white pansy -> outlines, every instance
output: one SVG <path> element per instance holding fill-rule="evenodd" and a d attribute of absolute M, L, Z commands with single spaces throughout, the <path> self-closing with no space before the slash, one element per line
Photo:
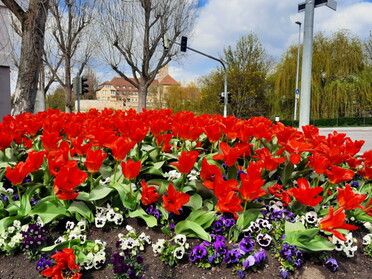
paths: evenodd
<path fill-rule="evenodd" d="M 13 223 L 13 225 L 18 231 L 21 227 L 21 222 L 19 220 L 15 220 Z"/>
<path fill-rule="evenodd" d="M 372 223 L 370 222 L 365 222 L 364 225 L 365 228 L 372 232 Z"/>
<path fill-rule="evenodd" d="M 177 234 L 179 235 L 176 235 L 174 241 L 175 243 L 180 245 L 183 246 L 186 242 L 187 239 L 185 235 L 181 234 Z"/>
<path fill-rule="evenodd" d="M 305 214 L 305 219 L 307 223 L 312 224 L 316 223 L 318 219 L 317 214 L 315 211 L 310 211 Z"/>
<path fill-rule="evenodd" d="M 344 241 L 341 241 L 340 239 L 333 235 L 332 238 L 332 242 L 335 246 L 335 250 L 338 251 L 342 251 L 345 245 Z"/>
<path fill-rule="evenodd" d="M 357 246 L 348 246 L 350 247 L 345 246 L 343 250 L 347 257 L 354 257 L 354 254 L 357 249 Z"/>
<path fill-rule="evenodd" d="M 107 218 L 102 215 L 98 215 L 100 216 L 96 216 L 95 221 L 95 226 L 98 228 L 103 228 L 105 226 Z"/>
<path fill-rule="evenodd" d="M 189 174 L 188 173 L 187 177 L 189 181 L 195 180 L 198 180 L 198 176 L 201 174 L 199 172 L 195 170 L 191 170 Z"/>
<path fill-rule="evenodd" d="M 25 226 L 24 224 L 21 228 L 21 231 L 24 232 L 26 232 L 28 229 L 29 225 L 27 223 Z"/>
<path fill-rule="evenodd" d="M 160 253 L 162 252 L 165 246 L 165 242 L 166 243 L 165 239 L 160 239 L 154 244 L 152 244 L 153 251 L 155 254 Z"/>
<path fill-rule="evenodd" d="M 61 236 L 57 238 L 54 242 L 54 244 L 56 244 L 67 241 L 67 238 L 66 240 L 64 236 Z"/>
<path fill-rule="evenodd" d="M 7 229 L 8 233 L 12 234 L 16 229 L 14 226 L 9 226 Z"/>
<path fill-rule="evenodd" d="M 173 253 L 173 256 L 177 258 L 178 259 L 182 259 L 184 255 L 185 251 L 185 248 L 182 246 L 180 246 L 176 248 Z"/>
<path fill-rule="evenodd" d="M 363 245 L 370 245 L 372 240 L 372 234 L 368 234 L 364 236 L 363 239 Z"/>
<path fill-rule="evenodd" d="M 172 170 L 170 171 L 165 173 L 164 176 L 167 177 L 168 182 L 169 181 L 173 181 L 181 177 L 182 174 L 176 170 Z"/>
<path fill-rule="evenodd" d="M 5 240 L 1 238 L 0 239 L 0 247 L 5 245 Z"/>
<path fill-rule="evenodd" d="M 78 222 L 76 226 L 82 231 L 85 231 L 86 229 L 87 224 L 86 220 L 82 220 Z"/>
<path fill-rule="evenodd" d="M 113 210 L 115 209 L 111 209 L 106 212 L 106 217 L 109 222 L 113 222 L 115 218 L 116 214 L 117 213 Z"/>
<path fill-rule="evenodd" d="M 272 237 L 270 235 L 266 234 L 258 234 L 257 238 L 256 239 L 257 242 L 260 246 L 265 247 L 269 246 L 272 240 Z"/>
<path fill-rule="evenodd" d="M 79 235 L 78 235 L 74 233 L 70 233 L 68 237 L 69 240 L 78 239 L 79 239 Z"/>
<path fill-rule="evenodd" d="M 128 225 L 126 225 L 126 230 L 128 230 L 130 232 L 135 232 L 135 230 L 132 226 Z"/>
<path fill-rule="evenodd" d="M 73 221 L 70 221 L 66 222 L 66 228 L 67 230 L 71 230 L 75 227 L 75 223 Z"/>
<path fill-rule="evenodd" d="M 117 212 L 114 218 L 114 223 L 117 225 L 121 225 L 124 219 L 122 214 L 118 213 Z"/>
<path fill-rule="evenodd" d="M 87 238 L 86 235 L 79 235 L 80 243 L 83 244 L 85 243 Z"/>
<path fill-rule="evenodd" d="M 45 224 L 39 215 L 37 218 L 36 226 L 37 225 L 41 227 L 44 227 Z"/>

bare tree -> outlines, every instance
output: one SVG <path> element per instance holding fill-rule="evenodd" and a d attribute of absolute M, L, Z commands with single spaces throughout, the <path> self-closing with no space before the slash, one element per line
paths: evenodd
<path fill-rule="evenodd" d="M 15 115 L 25 112 L 33 112 L 35 103 L 40 67 L 42 60 L 42 55 L 44 43 L 44 34 L 49 5 L 49 0 L 31 0 L 26 3 L 21 1 L 9 0 L 1 0 L 7 6 L 20 22 L 22 36 L 21 55 L 20 54 L 19 70 L 13 104 L 12 114 Z"/>
<path fill-rule="evenodd" d="M 139 99 L 137 111 L 140 111 L 146 107 L 147 90 L 155 78 L 159 70 L 170 62 L 179 52 L 178 48 L 172 47 L 174 41 L 179 40 L 181 35 L 187 35 L 190 31 L 194 22 L 195 16 L 196 6 L 193 0 L 117 0 L 107 1 L 101 0 L 101 8 L 97 16 L 100 20 L 103 37 L 99 39 L 108 45 L 101 44 L 101 53 L 104 59 L 112 68 L 116 72 L 139 90 Z M 168 50 L 162 47 L 162 39 L 166 33 L 170 42 Z M 129 69 L 124 66 L 129 66 Z"/>
<path fill-rule="evenodd" d="M 65 112 L 72 112 L 72 76 L 75 68 L 75 72 L 78 76 L 82 73 L 93 53 L 93 44 L 88 35 L 88 28 L 92 21 L 92 13 L 95 0 L 51 0 L 50 8 L 50 12 L 52 16 L 50 25 L 51 31 L 51 39 L 45 51 L 44 60 L 47 67 L 54 77 L 63 88 L 65 92 Z"/>

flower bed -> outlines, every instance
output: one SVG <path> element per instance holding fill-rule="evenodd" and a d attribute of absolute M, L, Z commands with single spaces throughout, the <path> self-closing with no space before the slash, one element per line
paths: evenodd
<path fill-rule="evenodd" d="M 303 127 L 303 132 L 260 117 L 244 120 L 228 117 L 205 115 L 196 117 L 190 111 L 172 114 L 170 110 L 146 111 L 138 114 L 134 111 L 115 111 L 107 109 L 103 111 L 92 110 L 87 113 L 68 114 L 50 110 L 36 115 L 23 114 L 16 117 L 6 116 L 0 124 L 0 251 L 7 255 L 23 252 L 28 258 L 37 260 L 36 268 L 39 273 L 48 278 L 79 278 L 92 269 L 112 268 L 115 278 L 140 278 L 147 272 L 144 263 L 149 250 L 168 266 L 188 263 L 203 269 L 215 268 L 221 265 L 228 267 L 234 276 L 242 278 L 264 268 L 268 258 L 275 257 L 279 263 L 278 272 L 286 279 L 291 272 L 302 267 L 307 258 L 315 257 L 333 272 L 338 270 L 338 262 L 330 256 L 339 253 L 346 257 L 353 257 L 357 248 L 353 235 L 356 230 L 360 232 L 365 255 L 372 256 L 371 232 L 372 228 L 372 183 L 372 150 L 358 155 L 364 141 L 353 141 L 344 134 L 319 135 L 318 129 L 312 126 Z M 89 229 L 94 227 L 99 230 L 122 231 L 116 238 L 116 250 L 108 254 L 105 241 L 91 239 Z M 151 238 L 143 228 L 127 226 L 129 218 L 137 218 L 148 227 L 162 232 L 164 237 Z"/>

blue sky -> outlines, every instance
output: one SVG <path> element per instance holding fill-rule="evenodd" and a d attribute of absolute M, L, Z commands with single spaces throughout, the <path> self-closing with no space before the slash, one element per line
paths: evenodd
<path fill-rule="evenodd" d="M 253 32 L 257 35 L 268 53 L 278 60 L 286 49 L 291 45 L 297 43 L 298 37 L 298 25 L 294 24 L 297 21 L 304 22 L 304 13 L 297 13 L 297 5 L 305 0 L 199 0 L 199 13 L 193 32 L 189 35 L 188 46 L 219 58 L 223 53 L 223 49 L 234 45 L 241 37 Z M 337 0 L 337 12 L 323 6 L 315 9 L 314 32 L 322 31 L 328 34 L 343 29 L 349 30 L 352 34 L 364 39 L 368 37 L 372 27 L 372 0 Z M 170 62 L 170 74 L 178 80 L 185 84 L 191 81 L 196 81 L 200 76 L 205 75 L 217 67 L 219 63 L 195 53 L 188 51 L 179 62 Z"/>

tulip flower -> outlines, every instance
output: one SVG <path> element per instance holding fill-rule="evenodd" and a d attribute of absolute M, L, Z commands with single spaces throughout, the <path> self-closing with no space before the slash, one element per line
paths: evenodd
<path fill-rule="evenodd" d="M 169 183 L 167 195 L 163 195 L 162 198 L 163 202 L 163 206 L 168 212 L 172 212 L 178 215 L 180 215 L 179 209 L 185 204 L 189 202 L 190 198 L 188 194 L 180 192 L 174 189 L 174 185 L 170 184 Z"/>
<path fill-rule="evenodd" d="M 20 185 L 28 174 L 30 173 L 30 171 L 25 162 L 22 161 L 18 163 L 13 169 L 9 167 L 6 168 L 6 172 L 5 175 L 8 180 L 14 185 Z"/>
<path fill-rule="evenodd" d="M 136 162 L 130 159 L 128 159 L 125 163 L 124 160 L 121 164 L 122 168 L 122 172 L 124 176 L 125 177 L 130 180 L 135 178 L 139 175 L 141 167 L 141 161 L 136 161 Z"/>
<path fill-rule="evenodd" d="M 350 224 L 345 223 L 346 215 L 343 208 L 339 208 L 335 213 L 333 207 L 331 207 L 330 206 L 328 215 L 321 219 L 319 223 L 319 228 L 323 230 L 328 231 L 332 233 L 338 238 L 343 241 L 346 241 L 346 237 L 338 231 L 335 230 L 337 229 L 353 230 L 358 229 L 358 227 Z"/>
<path fill-rule="evenodd" d="M 173 165 L 177 167 L 178 171 L 185 175 L 189 173 L 192 170 L 197 159 L 199 154 L 197 151 L 183 151 L 179 157 L 178 158 L 178 162 L 176 163 L 171 163 L 171 165 Z"/>
<path fill-rule="evenodd" d="M 62 200 L 69 200 L 74 199 L 79 195 L 75 191 L 75 187 L 79 186 L 82 183 L 87 179 L 87 173 L 78 169 L 76 165 L 73 167 L 62 167 L 57 175 L 54 180 L 54 191 L 57 197 Z"/>
<path fill-rule="evenodd" d="M 156 193 L 156 187 L 153 186 L 149 187 L 144 180 L 141 181 L 142 193 L 141 200 L 142 204 L 146 205 L 146 206 L 151 204 L 155 202 L 159 199 L 159 195 L 160 194 Z"/>
<path fill-rule="evenodd" d="M 49 278 L 56 278 L 60 279 L 61 278 L 78 279 L 82 277 L 82 274 L 78 273 L 80 269 L 79 265 L 75 263 L 75 259 L 74 250 L 66 248 L 50 257 L 56 261 L 55 265 L 47 268 L 41 272 L 42 275 Z"/>
<path fill-rule="evenodd" d="M 319 204 L 322 200 L 322 196 L 316 196 L 319 194 L 323 191 L 323 188 L 319 186 L 317 187 L 311 188 L 308 181 L 304 178 L 301 178 L 297 180 L 298 185 L 298 189 L 294 187 L 286 191 L 291 195 L 294 196 L 298 202 L 304 205 L 311 206 L 315 206 Z"/>
<path fill-rule="evenodd" d="M 351 180 L 354 176 L 354 171 L 340 167 L 336 166 L 332 166 L 330 170 L 326 170 L 325 173 L 328 177 L 328 179 L 332 184 L 336 184 L 347 181 Z"/>
<path fill-rule="evenodd" d="M 95 150 L 89 149 L 87 152 L 86 158 L 85 165 L 89 173 L 97 173 L 100 168 L 101 167 L 104 160 L 107 156 L 107 154 L 105 153 L 100 149 Z"/>
<path fill-rule="evenodd" d="M 337 189 L 339 193 L 337 199 L 339 205 L 346 210 L 351 210 L 357 208 L 365 209 L 360 205 L 365 199 L 366 199 L 367 195 L 359 194 L 354 193 L 349 184 L 346 184 L 345 189 L 337 188 Z"/>

